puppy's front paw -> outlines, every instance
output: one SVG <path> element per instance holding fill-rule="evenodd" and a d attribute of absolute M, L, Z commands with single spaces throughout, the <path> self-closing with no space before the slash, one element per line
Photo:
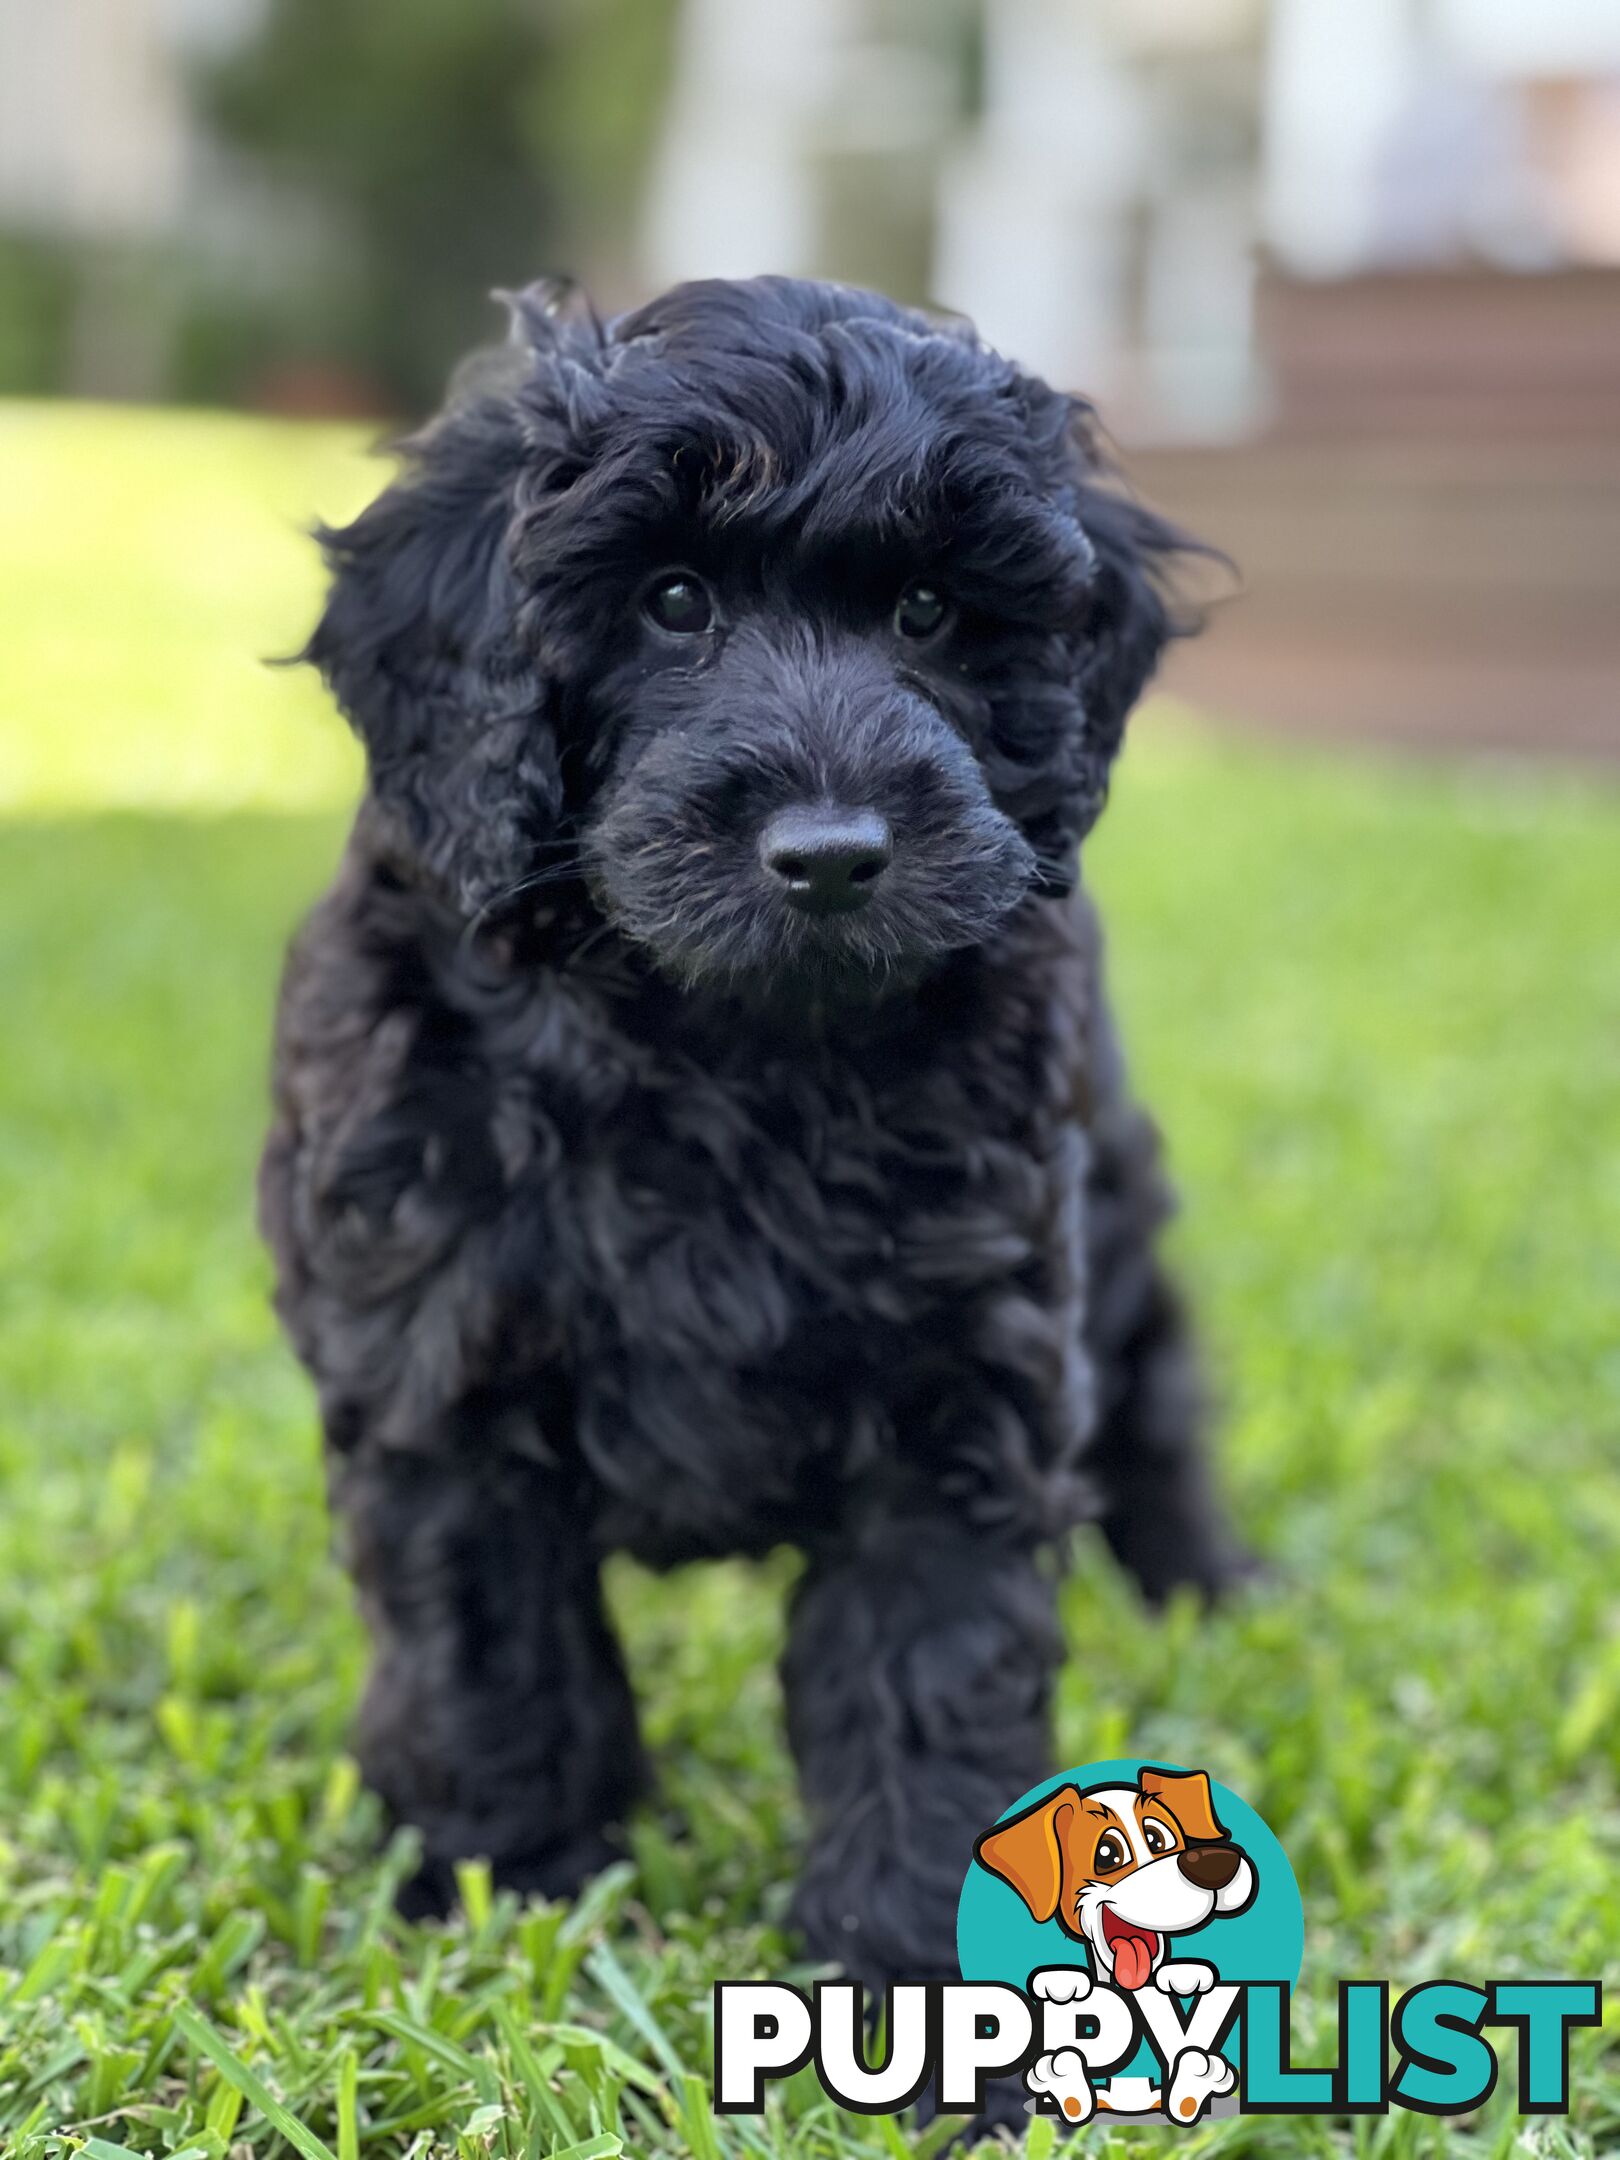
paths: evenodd
<path fill-rule="evenodd" d="M 497 1857 L 492 1870 L 495 1888 L 514 1891 L 520 1898 L 539 1897 L 549 1900 L 576 1896 L 589 1879 L 624 1857 L 623 1846 L 605 1835 L 590 1833 L 531 1853 Z M 395 1896 L 400 1915 L 412 1921 L 443 1920 L 458 1906 L 460 1893 L 454 1857 L 427 1852 L 415 1872 L 402 1883 Z"/>
<path fill-rule="evenodd" d="M 1052 2098 L 1066 2123 L 1078 2126 L 1090 2121 L 1095 2108 L 1095 2098 L 1083 2058 L 1076 2049 L 1063 2049 L 1039 2057 L 1025 2072 L 1025 2084 L 1033 2094 Z"/>
<path fill-rule="evenodd" d="M 1235 2087 L 1236 2069 L 1224 2056 L 1189 2047 L 1176 2056 L 1165 2104 L 1167 2116 L 1178 2124 L 1189 2125 L 1196 2121 L 1212 2099 L 1223 2096 Z"/>
<path fill-rule="evenodd" d="M 1077 2003 L 1085 2000 L 1093 1986 L 1093 1976 L 1088 1969 L 1080 1967 L 1055 1967 L 1042 1969 L 1031 1975 L 1030 1990 L 1037 1998 L 1062 2003 Z"/>
<path fill-rule="evenodd" d="M 1177 1996 L 1202 1995 L 1214 1985 L 1217 1975 L 1214 1967 L 1202 1961 L 1188 1960 L 1163 1965 L 1155 1976 L 1155 1985 L 1164 1994 Z"/>

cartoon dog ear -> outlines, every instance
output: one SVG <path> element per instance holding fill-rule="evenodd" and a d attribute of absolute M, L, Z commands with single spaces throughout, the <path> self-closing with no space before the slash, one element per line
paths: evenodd
<path fill-rule="evenodd" d="M 1229 1836 L 1215 1814 L 1210 1780 L 1205 1772 L 1180 1773 L 1144 1767 L 1140 1774 L 1139 1787 L 1145 1795 L 1161 1799 L 1179 1824 L 1188 1843 L 1224 1842 Z"/>
<path fill-rule="evenodd" d="M 1058 1908 L 1063 1878 L 1063 1856 L 1060 1833 L 1080 1797 L 1074 1786 L 1065 1786 L 1038 1804 L 983 1834 L 975 1843 L 975 1856 L 981 1865 L 1010 1884 L 1039 1923 L 1050 1920 Z"/>
<path fill-rule="evenodd" d="M 518 629 L 519 594 L 510 559 L 520 488 L 543 494 L 549 468 L 561 469 L 565 448 L 548 440 L 558 400 L 546 399 L 544 381 L 560 364 L 561 329 L 548 334 L 538 292 L 513 299 L 514 339 L 506 353 L 465 374 L 442 414 L 401 446 L 401 476 L 349 525 L 317 531 L 332 581 L 325 609 L 301 657 L 316 664 L 366 748 L 371 788 L 365 815 L 387 861 L 472 915 L 521 878 L 562 811 L 562 789 L 545 680 Z"/>

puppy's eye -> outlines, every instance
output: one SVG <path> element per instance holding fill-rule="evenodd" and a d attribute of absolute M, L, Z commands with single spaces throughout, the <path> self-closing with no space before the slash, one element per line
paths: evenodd
<path fill-rule="evenodd" d="M 657 627 L 673 635 L 699 635 L 711 628 L 714 613 L 711 598 L 702 581 L 690 572 L 678 571 L 663 574 L 649 590 L 643 604 L 645 613 Z"/>
<path fill-rule="evenodd" d="M 913 640 L 922 640 L 933 636 L 944 626 L 951 613 L 949 602 L 937 588 L 929 584 L 920 582 L 909 585 L 901 595 L 895 610 L 894 626 L 900 636 Z"/>
<path fill-rule="evenodd" d="M 1160 1854 L 1171 1851 L 1174 1841 L 1170 1833 L 1163 1824 L 1152 1818 L 1148 1818 L 1143 1823 L 1143 1832 L 1144 1840 L 1150 1852 Z"/>
<path fill-rule="evenodd" d="M 1111 1872 L 1125 1865 L 1129 1856 L 1123 1840 L 1116 1833 L 1108 1832 L 1099 1840 L 1095 1853 L 1095 1867 L 1102 1872 Z"/>

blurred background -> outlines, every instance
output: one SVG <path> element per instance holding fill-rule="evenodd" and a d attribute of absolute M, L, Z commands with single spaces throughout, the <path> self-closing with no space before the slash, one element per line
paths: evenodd
<path fill-rule="evenodd" d="M 609 310 L 681 276 L 776 269 L 860 280 L 970 314 L 994 342 L 1103 406 L 1142 487 L 1238 558 L 1249 597 L 1177 663 L 1171 685 L 1210 709 L 1289 728 L 1431 742 L 1612 753 L 1620 741 L 1620 9 L 1604 0 L 744 0 L 0 0 L 0 396 L 173 401 L 287 414 L 410 417 L 434 403 L 455 355 L 498 331 L 488 290 L 547 271 L 577 274 Z"/>
<path fill-rule="evenodd" d="M 693 273 L 824 272 L 967 312 L 1004 348 L 1101 405 L 1140 489 L 1235 557 L 1245 583 L 1134 724 L 1113 807 L 1087 850 L 1133 1060 L 1187 1203 L 1174 1243 L 1209 1345 L 1234 1514 L 1278 1569 L 1268 1598 L 1154 1626 L 1089 1543 L 1067 1587 L 1058 1758 L 1207 1762 L 1283 1837 L 1311 1915 L 1296 2060 L 1332 2059 L 1337 1974 L 1606 1973 L 1620 1932 L 1620 3 L 1575 0 L 0 0 L 0 1996 L 0 2145 L 11 2160 L 280 2157 L 262 2086 L 306 2128 L 299 2150 L 437 2160 L 615 2153 L 620 2088 L 648 2160 L 758 2160 L 760 2136 L 701 2107 L 711 1979 L 792 1968 L 780 1915 L 802 1833 L 772 1679 L 788 1559 L 653 1581 L 611 1570 L 661 1785 L 633 1832 L 635 1874 L 606 1879 L 567 1923 L 488 1904 L 430 1945 L 387 1917 L 391 1870 L 345 1749 L 363 1656 L 347 1583 L 329 1558 L 312 1394 L 277 1334 L 251 1213 L 276 973 L 291 924 L 332 873 L 359 776 L 356 748 L 311 671 L 260 664 L 302 644 L 322 586 L 309 522 L 352 514 L 388 476 L 370 449 L 432 406 L 457 355 L 504 332 L 489 288 L 572 271 L 609 310 Z M 1473 2131 L 1435 2126 L 1424 2153 L 1612 2156 L 1620 2110 L 1615 2015 L 1578 2041 L 1575 2108 L 1553 2133 L 1511 2121 L 1511 2073 Z M 819 2114 L 813 2085 L 770 2136 L 782 2160 L 894 2160 L 890 2124 Z M 1406 2120 L 1319 2132 L 1332 2160 L 1413 2160 Z M 174 2024 L 180 1995 L 212 2022 L 206 2047 Z"/>

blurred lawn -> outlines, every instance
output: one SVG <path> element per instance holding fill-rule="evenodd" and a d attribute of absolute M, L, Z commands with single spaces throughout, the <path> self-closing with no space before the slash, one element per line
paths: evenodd
<path fill-rule="evenodd" d="M 104 813 L 0 823 L 0 1476 L 0 2120 L 14 2153 L 290 2151 L 261 2108 L 262 2086 L 332 2153 L 606 2154 L 813 2155 L 903 2153 L 910 2133 L 838 2115 L 801 2079 L 765 2126 L 707 2117 L 705 2020 L 712 1978 L 792 1970 L 778 1924 L 798 1829 L 771 1677 L 784 1566 L 614 1578 L 664 1789 L 636 1831 L 636 1866 L 568 1917 L 486 1902 L 448 1931 L 404 1929 L 386 1910 L 392 1872 L 341 1748 L 361 1662 L 346 1586 L 327 1556 L 310 1396 L 274 1335 L 248 1209 L 273 979 L 284 933 L 333 860 L 340 817 Z M 1283 1571 L 1269 1595 L 1207 1622 L 1185 1609 L 1155 1626 L 1089 1543 L 1066 1599 L 1074 1642 L 1060 1713 L 1065 1761 L 1132 1751 L 1206 1763 L 1266 1813 L 1294 1859 L 1309 1922 L 1296 2060 L 1320 2060 L 1337 1977 L 1607 1975 L 1620 1939 L 1620 797 L 1526 771 L 1444 775 L 1223 745 L 1155 715 L 1131 757 L 1095 855 L 1130 1033 L 1188 1195 L 1180 1256 L 1199 1293 L 1226 1400 L 1225 1457 L 1238 1515 Z M 14 802 L 308 803 L 348 785 L 343 739 L 311 685 L 255 673 L 245 654 L 298 641 L 316 588 L 296 522 L 357 499 L 350 438 L 210 419 L 2 413 L 0 768 Z M 1620 2066 L 1610 2031 L 1579 2037 L 1569 2122 L 1517 2125 L 1512 2061 L 1481 2123 L 1234 2121 L 1191 2138 L 1187 2153 L 1598 2154 L 1620 2143 Z M 1146 2132 L 1089 2146 L 1163 2148 Z"/>
<path fill-rule="evenodd" d="M 320 586 L 318 556 L 302 535 L 314 518 L 352 515 L 380 477 L 354 428 L 296 428 L 224 415 L 0 404 L 0 811 L 107 804 L 305 807 L 344 799 L 357 767 L 352 742 L 307 671 L 265 667 L 264 660 L 296 650 L 307 632 Z"/>

